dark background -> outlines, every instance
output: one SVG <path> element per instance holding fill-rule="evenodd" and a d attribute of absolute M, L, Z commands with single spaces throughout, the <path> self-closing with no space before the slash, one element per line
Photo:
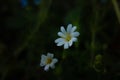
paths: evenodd
<path fill-rule="evenodd" d="M 116 11 L 114 6 L 112 0 L 42 0 L 38 5 L 34 4 L 34 0 L 28 0 L 28 4 L 26 6 L 22 6 L 21 0 L 0 0 L 0 80 L 57 80 L 120 80 L 120 23 L 118 19 L 118 15 L 116 15 Z M 78 41 L 72 45 L 69 49 L 65 50 L 64 51 L 63 46 L 57 47 L 53 40 L 58 39 L 57 33 L 62 25 L 66 28 L 68 24 L 72 24 L 77 27 L 77 31 L 80 32 L 80 36 L 78 37 Z M 40 63 L 41 55 L 44 54 L 46 55 L 48 52 L 53 53 L 55 57 L 59 60 L 55 65 L 55 69 L 50 69 L 48 72 L 44 71 L 44 68 L 39 65 Z M 120 11 L 120 1 L 115 0 Z"/>

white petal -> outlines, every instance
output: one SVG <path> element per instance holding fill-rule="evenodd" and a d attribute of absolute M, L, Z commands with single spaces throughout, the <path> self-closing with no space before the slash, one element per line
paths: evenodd
<path fill-rule="evenodd" d="M 71 29 L 71 33 L 75 31 L 77 27 L 75 26 Z"/>
<path fill-rule="evenodd" d="M 54 64 L 50 64 L 50 66 L 53 70 L 55 67 L 55 65 Z"/>
<path fill-rule="evenodd" d="M 57 46 L 61 46 L 65 43 L 63 41 L 58 43 L 57 42 Z"/>
<path fill-rule="evenodd" d="M 68 49 L 69 47 L 68 42 L 65 42 L 64 47 L 64 49 Z"/>
<path fill-rule="evenodd" d="M 48 71 L 49 70 L 49 66 L 51 65 L 46 65 L 44 68 L 45 71 Z"/>
<path fill-rule="evenodd" d="M 80 33 L 78 32 L 73 32 L 71 35 L 74 37 L 76 37 L 80 35 Z"/>
<path fill-rule="evenodd" d="M 41 66 L 45 66 L 45 63 L 41 62 L 40 65 Z"/>
<path fill-rule="evenodd" d="M 54 58 L 52 61 L 53 64 L 54 62 L 54 64 L 58 62 L 58 59 Z"/>
<path fill-rule="evenodd" d="M 62 37 L 66 37 L 65 36 L 62 32 L 58 32 L 58 36 Z"/>
<path fill-rule="evenodd" d="M 69 46 L 72 46 L 73 42 L 71 39 L 69 42 Z"/>
<path fill-rule="evenodd" d="M 61 27 L 62 34 L 63 32 L 65 35 L 66 32 L 65 28 L 62 26 Z"/>
<path fill-rule="evenodd" d="M 75 42 L 77 41 L 77 38 L 72 38 L 72 41 Z"/>
<path fill-rule="evenodd" d="M 55 67 L 55 63 L 59 62 L 57 61 L 59 60 L 55 58 L 52 60 L 52 64 L 51 62 L 50 66 L 53 70 Z"/>
<path fill-rule="evenodd" d="M 55 40 L 55 43 L 61 42 L 65 40 L 63 38 L 59 38 Z"/>
<path fill-rule="evenodd" d="M 40 66 L 44 66 L 45 64 L 46 58 L 48 58 L 44 55 L 42 55 L 41 58 Z"/>
<path fill-rule="evenodd" d="M 67 28 L 67 32 L 70 33 L 72 29 L 72 24 L 68 24 Z"/>
<path fill-rule="evenodd" d="M 41 61 L 42 63 L 45 62 L 47 57 L 44 55 L 41 56 Z"/>
<path fill-rule="evenodd" d="M 48 53 L 47 52 L 47 57 L 52 58 L 54 57 L 54 54 Z"/>

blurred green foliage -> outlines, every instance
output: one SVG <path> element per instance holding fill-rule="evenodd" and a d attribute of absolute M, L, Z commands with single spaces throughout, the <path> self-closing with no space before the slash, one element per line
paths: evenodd
<path fill-rule="evenodd" d="M 115 8 L 113 5 L 112 0 L 41 0 L 40 5 L 35 5 L 32 0 L 29 0 L 29 5 L 23 8 L 21 5 L 19 0 L 0 0 L 0 14 L 1 18 L 0 23 L 1 21 L 0 28 L 0 80 L 43 80 L 89 80 L 120 80 L 120 24 L 118 20 L 118 16 L 116 14 Z M 77 31 L 79 31 L 80 35 L 77 41 L 73 46 L 66 50 L 63 49 L 63 47 L 57 47 L 54 41 L 57 37 L 57 33 L 60 29 L 60 26 L 66 26 L 70 23 L 77 26 Z M 55 57 L 59 60 L 54 70 L 51 69 L 47 72 L 42 69 L 44 68 L 39 66 L 40 62 L 41 54 L 47 54 L 47 52 L 54 53 Z M 120 5 L 120 1 L 115 0 L 119 6 Z"/>

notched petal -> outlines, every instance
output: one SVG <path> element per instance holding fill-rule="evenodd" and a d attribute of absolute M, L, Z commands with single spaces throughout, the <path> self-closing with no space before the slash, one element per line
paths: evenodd
<path fill-rule="evenodd" d="M 65 35 L 66 31 L 65 28 L 62 26 L 61 25 L 61 30 Z"/>
<path fill-rule="evenodd" d="M 67 31 L 69 34 L 71 32 L 72 28 L 72 24 L 68 24 Z"/>
<path fill-rule="evenodd" d="M 54 58 L 52 61 L 53 64 L 54 62 L 54 64 L 58 62 L 58 59 Z"/>
<path fill-rule="evenodd" d="M 55 43 L 62 42 L 63 40 L 63 38 L 59 38 L 55 40 Z"/>
<path fill-rule="evenodd" d="M 77 27 L 75 26 L 71 29 L 71 33 L 75 31 Z"/>
<path fill-rule="evenodd" d="M 46 60 L 46 56 L 44 55 L 42 55 L 41 58 L 41 62 L 45 61 Z"/>
<path fill-rule="evenodd" d="M 58 43 L 57 42 L 57 46 L 61 46 L 65 43 L 63 41 Z"/>
<path fill-rule="evenodd" d="M 40 65 L 41 66 L 45 66 L 45 64 L 41 62 Z"/>
<path fill-rule="evenodd" d="M 45 71 L 48 71 L 49 69 L 49 65 L 46 65 L 44 68 Z"/>
<path fill-rule="evenodd" d="M 64 49 L 68 49 L 69 47 L 68 43 L 67 41 L 64 45 Z"/>
<path fill-rule="evenodd" d="M 72 41 L 75 42 L 77 41 L 77 38 L 72 38 Z"/>
<path fill-rule="evenodd" d="M 76 37 L 80 35 L 80 33 L 78 32 L 73 32 L 72 35 L 74 37 Z"/>
<path fill-rule="evenodd" d="M 58 32 L 58 36 L 62 37 L 66 37 L 65 36 L 62 32 Z"/>
<path fill-rule="evenodd" d="M 73 42 L 71 39 L 69 42 L 69 46 L 72 46 Z"/>
<path fill-rule="evenodd" d="M 47 52 L 47 57 L 52 58 L 54 57 L 54 54 L 48 53 Z"/>

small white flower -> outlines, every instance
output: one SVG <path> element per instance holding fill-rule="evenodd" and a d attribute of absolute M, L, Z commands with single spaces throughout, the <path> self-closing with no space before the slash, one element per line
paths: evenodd
<path fill-rule="evenodd" d="M 52 57 L 54 57 L 54 54 L 48 53 L 46 57 L 46 55 L 41 55 L 41 59 L 40 66 L 45 66 L 44 69 L 46 71 L 50 70 L 49 69 L 50 66 L 53 70 L 55 67 L 54 63 L 55 64 L 57 61 L 58 63 L 58 59 Z"/>
<path fill-rule="evenodd" d="M 55 43 L 57 43 L 57 46 L 61 46 L 64 45 L 64 49 L 68 49 L 71 45 L 72 47 L 73 42 L 76 42 L 77 41 L 77 37 L 81 34 L 78 32 L 74 30 L 76 30 L 76 26 L 73 26 L 72 28 L 72 24 L 68 24 L 67 29 L 66 31 L 65 29 L 62 25 L 61 28 L 61 32 L 58 32 L 58 36 L 59 36 L 61 37 L 57 39 L 56 38 Z"/>

